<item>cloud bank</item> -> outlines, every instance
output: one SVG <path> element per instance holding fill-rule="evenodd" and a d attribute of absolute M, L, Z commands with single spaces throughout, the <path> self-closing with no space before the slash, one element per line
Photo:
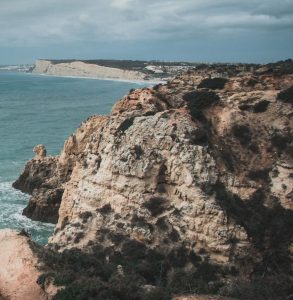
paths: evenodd
<path fill-rule="evenodd" d="M 197 41 L 201 41 L 198 46 L 201 47 L 201 43 L 209 45 L 219 40 L 232 41 L 245 39 L 253 44 L 261 37 L 280 40 L 284 39 L 284 47 L 292 47 L 293 39 L 287 40 L 293 30 L 293 0 L 287 0 L 280 1 L 272 0 L 171 0 L 64 0 L 0 0 L 0 47 L 61 47 L 70 44 L 80 45 L 96 43 L 100 44 L 139 43 L 147 45 L 154 44 L 167 45 L 174 44 L 174 40 L 187 47 L 192 42 L 195 47 Z M 164 51 L 168 51 L 167 47 Z"/>

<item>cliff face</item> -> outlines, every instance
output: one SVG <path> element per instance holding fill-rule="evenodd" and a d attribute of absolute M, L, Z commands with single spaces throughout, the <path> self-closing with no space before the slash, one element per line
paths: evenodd
<path fill-rule="evenodd" d="M 245 74 L 222 81 L 203 80 L 207 74 L 192 71 L 176 78 L 166 85 L 132 91 L 114 106 L 110 116 L 92 116 L 67 140 L 59 157 L 43 157 L 34 159 L 29 163 L 15 186 L 33 194 L 28 210 L 33 214 L 41 210 L 50 214 L 51 193 L 65 193 L 59 198 L 59 216 L 54 209 L 54 220 L 58 218 L 56 229 L 50 241 L 51 247 L 61 250 L 73 248 L 90 249 L 98 245 L 110 253 L 117 252 L 128 258 L 137 250 L 143 256 L 150 249 L 164 255 L 173 267 L 191 269 L 200 262 L 207 262 L 235 269 L 246 275 L 256 272 L 270 272 L 277 264 L 279 269 L 288 270 L 292 256 L 293 211 L 292 192 L 293 169 L 292 152 L 292 102 L 277 99 L 279 92 L 293 86 L 293 76 L 269 73 L 263 74 Z"/>
<path fill-rule="evenodd" d="M 58 76 L 73 76 L 82 77 L 105 78 L 110 79 L 131 80 L 135 80 L 140 81 L 145 79 L 145 75 L 141 72 L 128 70 L 124 70 L 116 68 L 113 68 L 86 63 L 80 61 L 76 61 L 65 63 L 61 63 L 55 64 L 48 60 L 37 60 L 35 67 L 32 72 L 38 74 L 44 74 Z"/>
<path fill-rule="evenodd" d="M 0 230 L 0 253 L 1 258 L 0 263 L 0 298 L 12 300 L 26 299 L 37 300 L 46 300 L 51 299 L 50 295 L 44 292 L 37 283 L 37 280 L 41 273 L 38 269 L 38 259 L 29 246 L 29 238 L 11 230 Z"/>

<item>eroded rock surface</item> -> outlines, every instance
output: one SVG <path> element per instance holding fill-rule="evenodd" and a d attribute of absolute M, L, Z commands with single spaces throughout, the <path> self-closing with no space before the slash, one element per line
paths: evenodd
<path fill-rule="evenodd" d="M 229 78 L 220 89 L 196 88 L 207 75 L 197 71 L 191 71 L 177 77 L 166 85 L 132 91 L 114 106 L 110 116 L 92 116 L 67 140 L 59 157 L 46 157 L 31 160 L 14 186 L 33 195 L 27 210 L 31 216 L 37 215 L 39 219 L 47 212 L 58 222 L 55 232 L 50 241 L 52 247 L 61 250 L 75 247 L 88 250 L 96 245 L 102 246 L 110 252 L 117 251 L 126 257 L 136 249 L 143 255 L 149 248 L 162 253 L 177 267 L 193 269 L 201 261 L 229 267 L 247 275 L 261 271 L 268 272 L 276 264 L 282 269 L 290 268 L 290 260 L 292 256 L 293 213 L 292 190 L 293 171 L 292 150 L 292 103 L 279 101 L 277 97 L 279 92 L 293 85 L 292 75 L 266 72 L 246 73 Z M 60 191 L 57 201 L 53 200 L 56 191 Z M 58 216 L 57 211 L 61 200 Z"/>
<path fill-rule="evenodd" d="M 9 230 L 1 230 L 0 233 L 0 299 L 16 300 L 22 299 L 27 300 L 47 300 L 52 298 L 46 294 L 37 283 L 37 280 L 41 273 L 38 269 L 38 259 L 29 246 L 29 238 L 24 235 L 22 235 L 15 231 Z"/>
<path fill-rule="evenodd" d="M 32 196 L 28 205 L 22 213 L 34 220 L 56 223 L 58 219 L 58 212 L 63 192 L 62 184 L 66 179 L 66 174 L 63 178 L 61 171 L 60 173 L 57 166 L 58 159 L 54 157 L 41 156 L 37 154 L 25 167 L 23 172 L 16 182 L 14 182 L 13 187 L 18 189 L 25 193 L 31 194 Z"/>

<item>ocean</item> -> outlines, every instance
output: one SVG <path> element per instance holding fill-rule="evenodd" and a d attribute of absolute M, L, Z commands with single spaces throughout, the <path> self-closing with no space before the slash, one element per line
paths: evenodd
<path fill-rule="evenodd" d="M 36 222 L 31 220 L 22 215 L 22 211 L 28 202 L 29 196 L 13 189 L 11 184 L 18 177 L 26 162 L 34 156 L 32 150 L 35 145 L 42 144 L 46 146 L 48 155 L 55 155 L 59 153 L 66 138 L 75 131 L 82 121 L 95 114 L 108 114 L 114 103 L 131 89 L 145 86 L 145 84 L 104 80 L 54 77 L 20 73 L 0 72 L 0 229 L 6 228 L 23 229 L 27 230 L 35 241 L 44 245 L 53 231 L 55 225 Z"/>

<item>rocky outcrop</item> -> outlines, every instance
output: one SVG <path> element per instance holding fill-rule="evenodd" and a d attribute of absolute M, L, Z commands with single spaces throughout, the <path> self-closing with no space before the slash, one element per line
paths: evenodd
<path fill-rule="evenodd" d="M 32 195 L 28 206 L 24 209 L 23 214 L 32 219 L 38 221 L 53 223 L 57 223 L 58 219 L 58 213 L 64 189 L 64 184 L 70 180 L 71 174 L 76 161 L 82 153 L 90 135 L 88 133 L 94 131 L 97 125 L 93 121 L 96 117 L 91 117 L 77 130 L 76 134 L 71 136 L 65 143 L 64 149 L 59 157 L 46 156 L 46 150 L 43 145 L 39 145 L 34 148 L 35 156 L 32 160 L 28 162 L 19 178 L 13 183 L 13 187 L 20 190 L 25 193 Z"/>
<path fill-rule="evenodd" d="M 137 81 L 141 81 L 145 80 L 146 75 L 143 73 L 138 71 L 126 70 L 115 68 L 113 68 L 87 63 L 80 61 L 76 61 L 65 63 L 54 63 L 49 60 L 37 60 L 35 67 L 32 72 L 38 74 L 42 74 L 58 76 L 66 76 L 87 77 L 91 78 L 112 79 L 126 80 Z"/>
<path fill-rule="evenodd" d="M 46 157 L 47 153 L 45 146 L 40 144 L 40 145 L 35 146 L 33 150 L 36 154 L 36 158 L 38 159 L 42 159 Z"/>
<path fill-rule="evenodd" d="M 44 300 L 53 299 L 50 295 L 44 292 L 37 283 L 38 278 L 41 274 L 38 268 L 38 264 L 39 264 L 37 255 L 32 251 L 28 237 L 15 231 L 9 230 L 1 230 L 0 233 L 0 298 L 12 300 L 26 299 L 35 300 Z"/>
<path fill-rule="evenodd" d="M 51 247 L 60 250 L 78 248 L 88 251 L 98 246 L 103 248 L 110 258 L 118 253 L 129 260 L 138 257 L 142 260 L 154 251 L 165 258 L 170 272 L 175 269 L 197 270 L 202 263 L 225 267 L 232 272 L 246 276 L 257 274 L 270 274 L 276 271 L 286 273 L 290 268 L 293 245 L 293 219 L 292 182 L 293 178 L 292 141 L 292 103 L 277 100 L 277 94 L 293 85 L 293 75 L 247 73 L 231 78 L 220 88 L 196 88 L 204 78 L 196 71 L 190 71 L 163 85 L 132 91 L 114 106 L 109 116 L 95 116 L 90 118 L 66 141 L 60 157 L 51 158 L 45 157 L 31 160 L 15 186 L 33 194 L 30 204 L 36 212 L 52 201 L 46 193 L 64 189 L 55 233 L 50 240 Z"/>
<path fill-rule="evenodd" d="M 58 159 L 54 157 L 48 157 L 42 156 L 38 152 L 36 157 L 27 164 L 22 174 L 17 181 L 13 183 L 13 187 L 20 190 L 25 193 L 31 194 L 32 196 L 28 206 L 24 209 L 23 214 L 34 220 L 56 223 L 58 219 L 58 212 L 63 192 L 62 184 L 66 179 L 66 173 L 64 178 L 57 168 L 57 163 Z"/>

